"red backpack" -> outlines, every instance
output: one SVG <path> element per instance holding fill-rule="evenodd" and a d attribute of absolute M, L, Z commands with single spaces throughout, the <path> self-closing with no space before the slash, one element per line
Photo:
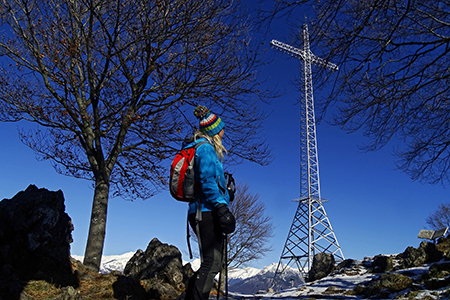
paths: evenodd
<path fill-rule="evenodd" d="M 190 202 L 194 200 L 194 191 L 195 187 L 194 174 L 194 160 L 196 148 L 202 144 L 207 143 L 205 140 L 191 147 L 185 148 L 181 150 L 176 154 L 174 159 L 171 165 L 169 185 L 170 192 L 173 197 L 177 200 L 185 202 Z"/>

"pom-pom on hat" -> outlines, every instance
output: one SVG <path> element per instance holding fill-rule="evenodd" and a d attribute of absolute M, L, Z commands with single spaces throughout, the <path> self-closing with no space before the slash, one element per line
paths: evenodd
<path fill-rule="evenodd" d="M 218 133 L 223 129 L 225 125 L 221 118 L 212 113 L 209 109 L 204 106 L 200 105 L 198 105 L 195 109 L 193 113 L 199 120 L 199 130 L 211 136 L 212 136 Z"/>

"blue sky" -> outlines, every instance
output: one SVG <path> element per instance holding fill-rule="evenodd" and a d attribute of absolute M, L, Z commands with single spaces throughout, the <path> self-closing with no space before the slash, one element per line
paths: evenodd
<path fill-rule="evenodd" d="M 359 259 L 380 254 L 391 254 L 403 252 L 408 246 L 418 247 L 421 241 L 417 236 L 420 230 L 426 228 L 425 220 L 428 215 L 437 209 L 439 204 L 449 202 L 448 189 L 440 185 L 426 185 L 410 180 L 407 175 L 395 169 L 395 158 L 391 155 L 393 148 L 392 144 L 376 152 L 363 153 L 357 148 L 365 142 L 360 133 L 348 134 L 326 122 L 329 118 L 329 114 L 317 128 L 321 193 L 322 197 L 330 200 L 324 205 L 345 258 Z M 292 200 L 299 197 L 300 187 L 300 109 L 297 104 L 300 93 L 291 81 L 299 72 L 299 62 L 285 54 L 269 48 L 268 52 L 275 58 L 261 75 L 271 86 L 279 85 L 287 93 L 263 108 L 272 112 L 265 124 L 267 139 L 275 158 L 271 165 L 263 167 L 249 163 L 230 168 L 237 181 L 249 185 L 250 193 L 259 194 L 259 198 L 266 206 L 266 214 L 271 216 L 275 229 L 275 235 L 270 243 L 274 249 L 266 257 L 250 265 L 259 268 L 278 261 L 298 204 Z M 10 198 L 31 184 L 51 190 L 63 190 L 66 202 L 66 210 L 74 224 L 72 254 L 83 255 L 86 243 L 93 193 L 91 182 L 58 175 L 48 162 L 37 162 L 33 152 L 19 141 L 17 130 L 23 123 L 0 123 L 0 139 L 4 141 L 0 151 L 0 199 Z M 145 248 L 154 236 L 166 243 L 175 245 L 183 252 L 183 259 L 188 260 L 186 240 L 186 221 L 187 205 L 176 201 L 166 191 L 148 200 L 126 201 L 120 198 L 110 199 L 104 255 L 114 255 Z M 289 43 L 279 32 L 267 35 L 267 48 L 272 38 Z M 316 90 L 314 96 L 317 102 L 327 94 Z"/>

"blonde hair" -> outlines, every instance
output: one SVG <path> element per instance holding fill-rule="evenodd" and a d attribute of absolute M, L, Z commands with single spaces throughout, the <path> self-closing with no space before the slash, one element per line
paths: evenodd
<path fill-rule="evenodd" d="M 196 140 L 200 138 L 204 138 L 208 140 L 213 146 L 215 150 L 218 159 L 222 161 L 224 157 L 224 152 L 227 153 L 227 149 L 223 146 L 221 137 L 217 134 L 211 136 L 199 130 L 197 131 L 196 131 L 194 135 L 194 139 Z"/>

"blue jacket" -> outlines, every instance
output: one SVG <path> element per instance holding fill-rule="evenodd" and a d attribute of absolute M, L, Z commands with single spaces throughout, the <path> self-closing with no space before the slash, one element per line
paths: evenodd
<path fill-rule="evenodd" d="M 196 213 L 197 203 L 199 200 L 202 206 L 202 211 L 211 211 L 222 202 L 228 206 L 229 202 L 229 199 L 222 162 L 217 157 L 214 147 L 208 142 L 197 147 L 195 157 L 194 170 L 195 178 L 195 182 L 199 183 L 200 188 L 195 191 L 195 201 L 189 204 L 189 209 L 188 214 Z M 204 137 L 197 140 L 185 146 L 185 147 L 189 147 L 203 141 L 207 141 Z"/>

